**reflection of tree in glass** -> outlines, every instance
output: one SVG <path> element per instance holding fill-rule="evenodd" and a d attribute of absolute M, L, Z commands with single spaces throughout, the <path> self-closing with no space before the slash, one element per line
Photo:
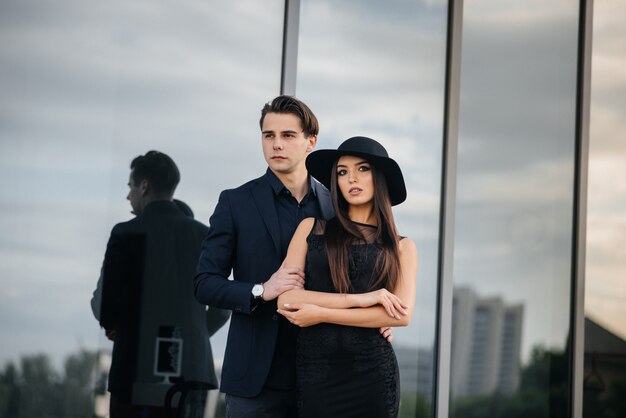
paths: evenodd
<path fill-rule="evenodd" d="M 591 388 L 585 388 L 583 396 L 583 418 L 618 418 L 622 416 L 626 410 L 626 380 L 614 380 L 609 383 L 608 389 L 602 390 L 594 390 Z M 626 365 L 622 365 L 622 370 L 626 370 Z"/>
<path fill-rule="evenodd" d="M 94 375 L 98 353 L 82 351 L 66 358 L 62 377 L 52 366 L 49 357 L 44 354 L 21 357 L 20 367 L 8 362 L 0 372 L 0 418 L 92 418 L 94 409 L 93 398 L 96 383 Z M 522 368 L 519 391 L 511 395 L 496 394 L 484 396 L 465 397 L 457 399 L 452 403 L 450 416 L 454 418 L 528 418 L 558 418 L 567 416 L 568 392 L 568 356 L 562 351 L 548 351 L 535 346 L 529 364 Z M 583 418 L 619 418 L 626 409 L 626 380 L 616 380 L 609 383 L 605 391 L 585 390 Z M 400 417 L 425 418 L 430 416 L 430 404 L 423 395 L 412 393 L 402 393 Z M 219 405 L 217 416 L 223 416 L 223 405 Z"/>
<path fill-rule="evenodd" d="M 82 351 L 66 358 L 64 365 L 64 373 L 62 377 L 52 366 L 49 357 L 44 354 L 25 356 L 21 357 L 19 369 L 12 363 L 8 363 L 0 372 L 0 417 L 13 418 L 38 418 L 42 417 L 57 418 L 92 418 L 94 409 L 93 403 L 94 369 L 97 357 L 96 353 Z"/>
<path fill-rule="evenodd" d="M 425 395 L 415 393 L 405 392 L 401 396 L 399 418 L 429 418 L 431 415 L 431 405 Z"/>
<path fill-rule="evenodd" d="M 450 416 L 454 418 L 477 418 L 481 417 L 506 418 L 557 418 L 566 417 L 568 413 L 568 359 L 566 353 L 559 351 L 547 351 L 540 347 L 534 347 L 529 364 L 522 368 L 520 385 L 518 391 L 510 395 L 505 395 L 497 393 L 491 395 L 471 396 L 455 399 L 452 404 Z"/>

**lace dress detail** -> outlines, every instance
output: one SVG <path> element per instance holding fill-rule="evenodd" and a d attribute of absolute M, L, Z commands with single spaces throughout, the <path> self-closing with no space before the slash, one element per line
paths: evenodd
<path fill-rule="evenodd" d="M 300 330 L 297 347 L 298 397 L 299 415 L 303 417 L 397 417 L 400 397 L 398 364 L 392 347 L 379 333 L 377 329 L 345 326 L 330 324 L 319 324 Z M 323 232 L 325 224 L 322 220 L 317 222 L 307 239 L 308 249 L 305 272 L 306 276 L 305 289 L 324 292 L 335 292 L 329 268 Z M 374 241 L 352 245 L 349 273 L 351 284 L 350 293 L 364 293 L 369 289 L 380 248 Z"/>

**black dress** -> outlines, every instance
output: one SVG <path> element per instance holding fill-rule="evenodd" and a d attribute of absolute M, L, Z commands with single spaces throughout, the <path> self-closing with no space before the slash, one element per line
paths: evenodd
<path fill-rule="evenodd" d="M 397 417 L 400 395 L 398 364 L 392 346 L 379 333 L 378 329 L 336 325 L 324 323 L 300 329 L 297 348 L 298 409 L 300 417 L 331 417 L 335 418 L 354 417 Z M 331 279 L 323 233 L 324 221 L 316 221 L 316 225 L 307 239 L 308 245 L 305 273 L 307 290 L 336 293 Z M 368 291 L 377 256 L 381 248 L 375 243 L 353 244 L 350 259 L 349 277 L 351 282 L 350 293 L 364 293 Z"/>

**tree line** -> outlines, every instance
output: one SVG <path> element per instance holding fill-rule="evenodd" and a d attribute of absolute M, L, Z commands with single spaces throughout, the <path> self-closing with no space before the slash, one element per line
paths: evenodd
<path fill-rule="evenodd" d="M 81 351 L 67 356 L 63 364 L 63 370 L 60 374 L 53 366 L 49 357 L 45 354 L 39 354 L 22 356 L 18 364 L 7 362 L 0 372 L 0 417 L 5 418 L 94 418 L 94 396 L 96 389 L 100 391 L 107 390 L 102 387 L 102 383 L 96 385 L 96 363 L 98 359 L 98 352 Z"/>

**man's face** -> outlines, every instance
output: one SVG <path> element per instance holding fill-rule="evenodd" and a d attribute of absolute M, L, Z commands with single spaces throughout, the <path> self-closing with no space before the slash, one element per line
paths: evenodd
<path fill-rule="evenodd" d="M 129 191 L 127 197 L 131 205 L 133 214 L 138 215 L 142 212 L 142 201 L 143 195 L 140 184 L 135 184 L 132 171 L 129 177 L 128 187 L 129 185 Z"/>
<path fill-rule="evenodd" d="M 305 168 L 305 160 L 308 154 L 315 146 L 317 139 L 316 135 L 310 135 L 307 139 L 304 135 L 300 120 L 296 115 L 285 113 L 267 113 L 264 119 L 262 129 L 262 143 L 264 156 L 267 163 L 271 170 L 276 173 L 288 174 Z"/>

